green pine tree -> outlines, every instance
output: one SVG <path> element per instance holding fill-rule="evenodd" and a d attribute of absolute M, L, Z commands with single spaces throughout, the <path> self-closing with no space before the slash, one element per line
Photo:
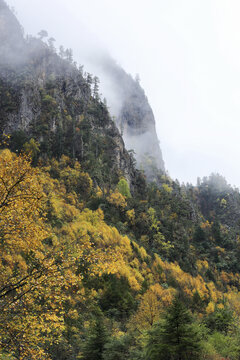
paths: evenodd
<path fill-rule="evenodd" d="M 87 337 L 85 345 L 83 349 L 83 355 L 82 359 L 85 360 L 102 360 L 103 358 L 103 353 L 106 342 L 107 344 L 108 338 L 108 333 L 104 323 L 104 320 L 103 315 L 99 312 L 96 317 L 95 321 L 93 323 L 91 328 L 90 329 L 88 337 Z"/>
<path fill-rule="evenodd" d="M 200 341 L 197 328 L 190 313 L 177 296 L 171 305 L 167 310 L 163 322 L 156 324 L 150 332 L 149 335 L 146 347 L 146 358 L 149 360 L 195 360 L 199 358 L 200 352 Z"/>

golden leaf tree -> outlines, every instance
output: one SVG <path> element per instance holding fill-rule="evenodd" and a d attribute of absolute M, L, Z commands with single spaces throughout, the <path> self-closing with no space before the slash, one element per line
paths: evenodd
<path fill-rule="evenodd" d="M 34 325 L 38 310 L 36 305 L 36 312 L 33 316 L 33 299 L 36 295 L 36 291 L 44 281 L 47 272 L 55 271 L 51 267 L 51 261 L 45 258 L 42 242 L 47 236 L 48 232 L 43 219 L 43 207 L 44 195 L 41 186 L 37 180 L 37 170 L 32 168 L 28 157 L 24 155 L 18 156 L 12 153 L 8 150 L 2 150 L 0 154 L 0 245 L 1 249 L 0 266 L 0 309 L 1 313 L 0 336 L 0 347 L 11 352 L 14 347 L 15 351 L 14 354 L 20 359 L 30 356 L 29 351 L 37 333 Z M 31 336 L 27 335 L 32 332 Z"/>
<path fill-rule="evenodd" d="M 83 184 L 91 188 L 91 180 L 87 174 L 80 172 L 80 168 L 66 166 L 60 171 L 59 180 L 51 178 L 47 169 L 39 169 L 31 167 L 31 159 L 26 155 L 17 155 L 3 149 L 0 153 L 0 245 L 1 249 L 0 266 L 0 309 L 1 313 L 0 332 L 0 351 L 10 353 L 17 359 L 48 359 L 43 349 L 60 339 L 64 328 L 64 302 L 70 298 L 73 304 L 82 297 L 82 287 L 81 283 L 84 273 L 99 275 L 104 272 L 116 272 L 117 249 L 111 249 L 110 239 L 115 237 L 116 247 L 121 239 L 120 235 L 104 223 L 103 215 L 100 210 L 93 212 L 87 209 L 83 210 L 76 194 Z"/>

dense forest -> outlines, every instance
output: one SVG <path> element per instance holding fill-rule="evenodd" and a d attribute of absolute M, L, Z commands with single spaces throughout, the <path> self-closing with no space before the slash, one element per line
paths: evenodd
<path fill-rule="evenodd" d="M 197 359 L 216 360 L 236 360 L 240 358 L 240 194 L 238 189 L 231 187 L 221 175 L 214 174 L 199 180 L 196 186 L 175 182 L 147 153 L 141 170 L 137 170 L 133 152 L 126 150 L 122 136 L 99 93 L 98 79 L 74 64 L 71 50 L 61 48 L 59 52 L 54 48 L 53 39 L 44 40 L 47 32 L 41 31 L 38 38 L 24 37 L 17 20 L 4 1 L 0 0 L 1 50 L 0 67 L 0 237 L 0 359 L 5 360 L 161 360 L 193 360 Z M 132 116 L 129 106 L 128 119 Z"/>

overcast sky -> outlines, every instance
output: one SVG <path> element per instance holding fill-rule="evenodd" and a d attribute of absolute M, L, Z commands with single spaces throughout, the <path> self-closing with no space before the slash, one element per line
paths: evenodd
<path fill-rule="evenodd" d="M 203 177 L 213 172 L 218 172 L 225 176 L 229 183 L 240 188 L 240 23 L 240 0 L 234 0 L 47 0 L 7 0 L 8 4 L 14 7 L 26 33 L 35 35 L 43 28 L 62 45 L 73 49 L 75 60 L 84 64 L 87 55 L 93 56 L 103 49 L 107 50 L 128 73 L 140 75 L 141 82 L 155 115 L 157 130 L 166 166 L 171 176 L 185 182 L 195 183 L 197 176 Z"/>

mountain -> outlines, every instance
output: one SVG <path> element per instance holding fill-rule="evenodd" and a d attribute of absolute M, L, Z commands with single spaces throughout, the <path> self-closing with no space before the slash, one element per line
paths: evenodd
<path fill-rule="evenodd" d="M 0 0 L 0 51 L 1 55 L 0 62 L 2 64 L 16 64 L 16 60 L 19 58 L 24 57 L 24 49 L 23 30 L 14 14 L 10 10 L 4 0 Z"/>
<path fill-rule="evenodd" d="M 1 51 L 0 62 L 0 241 L 0 359 L 18 360 L 118 360 L 195 359 L 215 360 L 226 359 L 237 360 L 240 356 L 240 262 L 240 194 L 238 189 L 231 187 L 221 175 L 214 174 L 199 180 L 197 186 L 180 184 L 165 173 L 156 133 L 153 114 L 138 80 L 134 80 L 109 58 L 105 61 L 111 90 L 115 85 L 114 98 L 118 108 L 117 119 L 113 121 L 105 102 L 100 99 L 98 79 L 74 64 L 71 50 L 61 48 L 58 55 L 51 38 L 44 42 L 45 30 L 40 33 L 39 38 L 25 37 L 17 19 L 4 2 L 0 0 Z M 137 170 L 132 152 L 126 150 L 122 135 L 136 145 L 138 164 L 144 164 L 148 180 Z M 147 146 L 141 151 L 142 139 L 152 135 L 152 153 L 157 159 L 145 154 Z"/>
<path fill-rule="evenodd" d="M 159 142 L 156 131 L 156 127 L 154 115 L 147 98 L 137 76 L 135 80 L 131 75 L 126 73 L 122 67 L 107 54 L 103 54 L 98 56 L 94 56 L 94 60 L 90 60 L 94 70 L 100 77 L 103 81 L 102 90 L 106 95 L 108 104 L 115 117 L 116 123 L 123 137 L 127 150 L 134 150 L 138 167 L 143 169 L 149 181 L 156 179 L 154 174 L 156 169 L 164 173 L 165 167 Z"/>
<path fill-rule="evenodd" d="M 40 39 L 30 37 L 24 38 L 22 28 L 15 16 L 9 9 L 5 2 L 1 0 L 1 16 L 0 21 L 1 31 L 1 80 L 0 87 L 2 102 L 0 113 L 0 131 L 17 135 L 16 132 L 24 132 L 27 138 L 33 137 L 40 142 L 41 148 L 55 156 L 59 156 L 64 152 L 73 156 L 84 162 L 84 157 L 90 150 L 98 159 L 101 155 L 110 158 L 111 168 L 121 172 L 134 187 L 133 155 L 125 150 L 134 150 L 138 168 L 143 169 L 148 180 L 151 181 L 156 180 L 156 171 L 165 171 L 161 152 L 155 128 L 155 121 L 152 110 L 144 93 L 138 81 L 137 82 L 110 58 L 106 58 L 100 63 L 106 75 L 110 77 L 115 91 L 114 97 L 121 103 L 115 126 L 107 109 L 96 92 L 97 82 L 90 74 L 83 75 L 73 63 L 71 50 L 61 50 L 60 57 L 56 52 L 53 41 L 49 38 L 48 45 Z M 114 143 L 114 149 L 99 140 L 106 133 L 109 143 Z M 92 134 L 90 143 L 88 140 L 90 130 Z M 108 149 L 108 153 L 104 155 L 104 147 Z M 67 144 L 71 136 L 71 144 Z M 79 132 L 80 127 L 83 131 Z"/>
<path fill-rule="evenodd" d="M 70 50 L 62 50 L 61 57 L 57 54 L 52 43 L 48 45 L 39 39 L 30 37 L 24 39 L 22 29 L 16 18 L 9 9 L 3 0 L 0 1 L 1 11 L 0 18 L 1 34 L 0 89 L 1 102 L 0 113 L 0 132 L 10 134 L 16 150 L 20 151 L 24 143 L 32 138 L 39 142 L 42 156 L 54 156 L 58 158 L 63 154 L 69 155 L 81 161 L 83 167 L 90 172 L 93 178 L 98 184 L 110 181 L 116 182 L 119 176 L 124 176 L 133 189 L 138 176 L 133 164 L 133 157 L 126 150 L 121 136 L 107 109 L 95 91 L 93 95 L 93 79 L 89 73 L 84 77 L 81 71 L 73 63 Z M 106 168 L 105 172 L 100 169 L 102 163 Z"/>

